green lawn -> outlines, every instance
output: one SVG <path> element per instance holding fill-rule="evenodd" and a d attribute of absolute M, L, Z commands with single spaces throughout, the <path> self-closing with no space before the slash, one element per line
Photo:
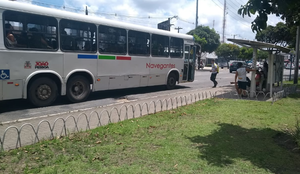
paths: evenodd
<path fill-rule="evenodd" d="M 82 174 L 91 173 L 124 173 L 128 174 L 139 173 L 176 173 L 180 174 L 195 173 L 220 173 L 224 174 L 243 173 L 262 173 L 293 174 L 300 173 L 300 153 L 291 136 L 283 130 L 294 130 L 297 117 L 300 117 L 300 95 L 297 94 L 274 103 L 244 100 L 214 99 L 201 101 L 191 105 L 182 107 L 176 110 L 162 112 L 97 128 L 93 130 L 37 144 L 8 152 L 2 152 L 0 158 L 0 173 L 78 173 Z"/>
<path fill-rule="evenodd" d="M 291 81 L 283 81 L 283 84 L 288 85 L 294 85 L 294 81 L 293 80 Z M 298 78 L 298 82 L 297 86 L 299 89 L 300 85 L 300 78 Z"/>

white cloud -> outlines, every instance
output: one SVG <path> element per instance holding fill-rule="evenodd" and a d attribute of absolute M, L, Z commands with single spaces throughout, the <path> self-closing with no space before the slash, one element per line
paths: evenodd
<path fill-rule="evenodd" d="M 164 1 L 158 0 L 64 0 L 63 5 L 68 8 L 80 9 L 81 10 L 76 12 L 84 14 L 85 7 L 88 6 L 89 15 L 97 16 L 109 19 L 122 21 L 150 27 L 157 28 L 157 24 L 168 19 L 168 17 L 178 16 L 179 18 L 171 20 L 172 26 L 171 28 L 172 32 L 177 32 L 176 28 L 180 27 L 180 33 L 186 33 L 195 28 L 196 16 L 196 0 L 162 0 Z M 248 0 L 232 0 L 227 2 L 227 10 L 226 21 L 225 38 L 232 38 L 234 37 L 252 40 L 255 38 L 255 33 L 252 32 L 251 27 L 251 23 L 256 16 L 252 16 L 250 19 L 247 15 L 243 18 L 237 14 L 237 11 L 240 6 L 245 4 Z M 205 25 L 215 29 L 222 39 L 223 15 L 223 0 L 199 0 L 198 5 L 198 25 Z M 272 25 L 276 25 L 277 22 L 281 21 L 279 17 L 271 16 L 269 18 L 268 24 Z M 52 4 L 53 0 L 43 0 L 45 3 Z M 18 0 L 21 1 L 29 1 L 27 0 Z"/>

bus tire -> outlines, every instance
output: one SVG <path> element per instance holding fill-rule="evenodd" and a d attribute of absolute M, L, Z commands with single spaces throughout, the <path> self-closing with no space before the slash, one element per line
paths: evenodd
<path fill-rule="evenodd" d="M 58 91 L 57 84 L 50 78 L 46 77 L 42 77 L 34 80 L 29 87 L 28 92 L 28 98 L 33 105 L 40 107 L 48 106 L 52 104 L 56 99 L 58 95 Z"/>
<path fill-rule="evenodd" d="M 167 80 L 167 89 L 174 89 L 176 85 L 176 80 L 177 82 L 176 78 L 176 74 L 174 73 L 170 73 Z"/>
<path fill-rule="evenodd" d="M 67 86 L 67 95 L 68 99 L 72 102 L 80 102 L 84 101 L 89 97 L 90 93 L 90 84 L 88 80 L 83 76 L 74 76 L 68 81 Z"/>

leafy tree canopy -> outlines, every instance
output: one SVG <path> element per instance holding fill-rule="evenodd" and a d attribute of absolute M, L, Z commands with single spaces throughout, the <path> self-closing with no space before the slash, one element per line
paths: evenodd
<path fill-rule="evenodd" d="M 207 26 L 203 26 L 201 25 L 199 26 L 193 30 L 190 31 L 186 34 L 193 35 L 195 38 L 195 42 L 201 45 L 201 52 L 206 52 L 211 53 L 217 49 L 220 44 L 220 38 L 219 34 L 216 33 L 214 29 L 211 29 Z"/>
<path fill-rule="evenodd" d="M 243 17 L 246 15 L 251 16 L 251 14 L 253 15 L 257 14 L 256 18 L 255 19 L 252 23 L 252 31 L 260 31 L 267 28 L 267 25 L 268 15 L 273 14 L 274 14 L 282 19 L 286 22 L 289 27 L 291 26 L 295 26 L 300 25 L 300 1 L 298 0 L 247 0 L 249 1 L 238 10 L 238 14 L 242 15 Z"/>
<path fill-rule="evenodd" d="M 240 59 L 245 60 L 252 60 L 253 56 L 253 48 L 243 47 L 241 49 L 240 47 L 240 52 L 238 56 Z M 258 50 L 257 60 L 261 60 L 265 59 L 265 61 L 268 57 L 268 52 L 264 51 Z"/>
<path fill-rule="evenodd" d="M 258 50 L 258 56 L 257 54 L 258 60 L 264 60 L 262 59 L 267 60 L 268 56 L 268 52 L 264 51 L 262 51 Z"/>
<path fill-rule="evenodd" d="M 260 32 L 259 31 L 256 35 L 256 39 L 259 41 L 270 43 L 286 47 L 288 44 L 290 48 L 295 46 L 296 36 L 296 32 L 294 32 L 294 28 L 290 29 L 287 25 L 281 22 L 279 22 L 275 27 L 270 25 L 265 29 Z"/>
<path fill-rule="evenodd" d="M 234 44 L 230 44 L 224 43 L 222 44 L 218 47 L 216 51 L 216 55 L 219 57 L 223 57 L 228 60 L 233 58 L 237 58 L 238 54 L 239 56 L 240 50 L 239 46 L 238 46 Z"/>
<path fill-rule="evenodd" d="M 251 60 L 253 56 L 253 49 L 252 48 L 242 47 L 241 49 L 240 47 L 240 52 L 238 57 L 243 60 Z"/>

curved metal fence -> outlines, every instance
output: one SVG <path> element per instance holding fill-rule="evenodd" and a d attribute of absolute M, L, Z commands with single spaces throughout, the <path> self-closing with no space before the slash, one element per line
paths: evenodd
<path fill-rule="evenodd" d="M 253 93 L 253 98 L 247 97 L 240 97 L 235 91 L 231 91 L 201 92 L 171 98 L 163 99 L 142 103 L 123 105 L 119 107 L 113 107 L 109 109 L 97 110 L 92 111 L 89 113 L 81 113 L 76 116 L 74 115 L 70 115 L 66 117 L 52 118 L 54 120 L 42 120 L 37 123 L 35 128 L 34 123 L 27 123 L 23 124 L 19 127 L 15 126 L 10 126 L 5 129 L 3 134 L 0 138 L 0 151 L 17 148 L 21 147 L 25 145 L 33 144 L 45 139 L 52 139 L 57 137 L 66 136 L 71 133 L 92 129 L 101 126 L 106 125 L 110 123 L 114 123 L 129 119 L 135 118 L 167 110 L 175 109 L 181 106 L 187 105 L 202 100 L 212 98 L 225 98 L 249 100 L 268 101 L 274 102 L 283 97 L 287 96 L 288 94 L 295 93 L 297 89 L 295 85 L 290 87 L 285 88 L 281 91 L 274 93 L 272 98 L 270 98 L 270 93 L 258 92 Z M 250 96 L 249 91 L 247 96 Z"/>

